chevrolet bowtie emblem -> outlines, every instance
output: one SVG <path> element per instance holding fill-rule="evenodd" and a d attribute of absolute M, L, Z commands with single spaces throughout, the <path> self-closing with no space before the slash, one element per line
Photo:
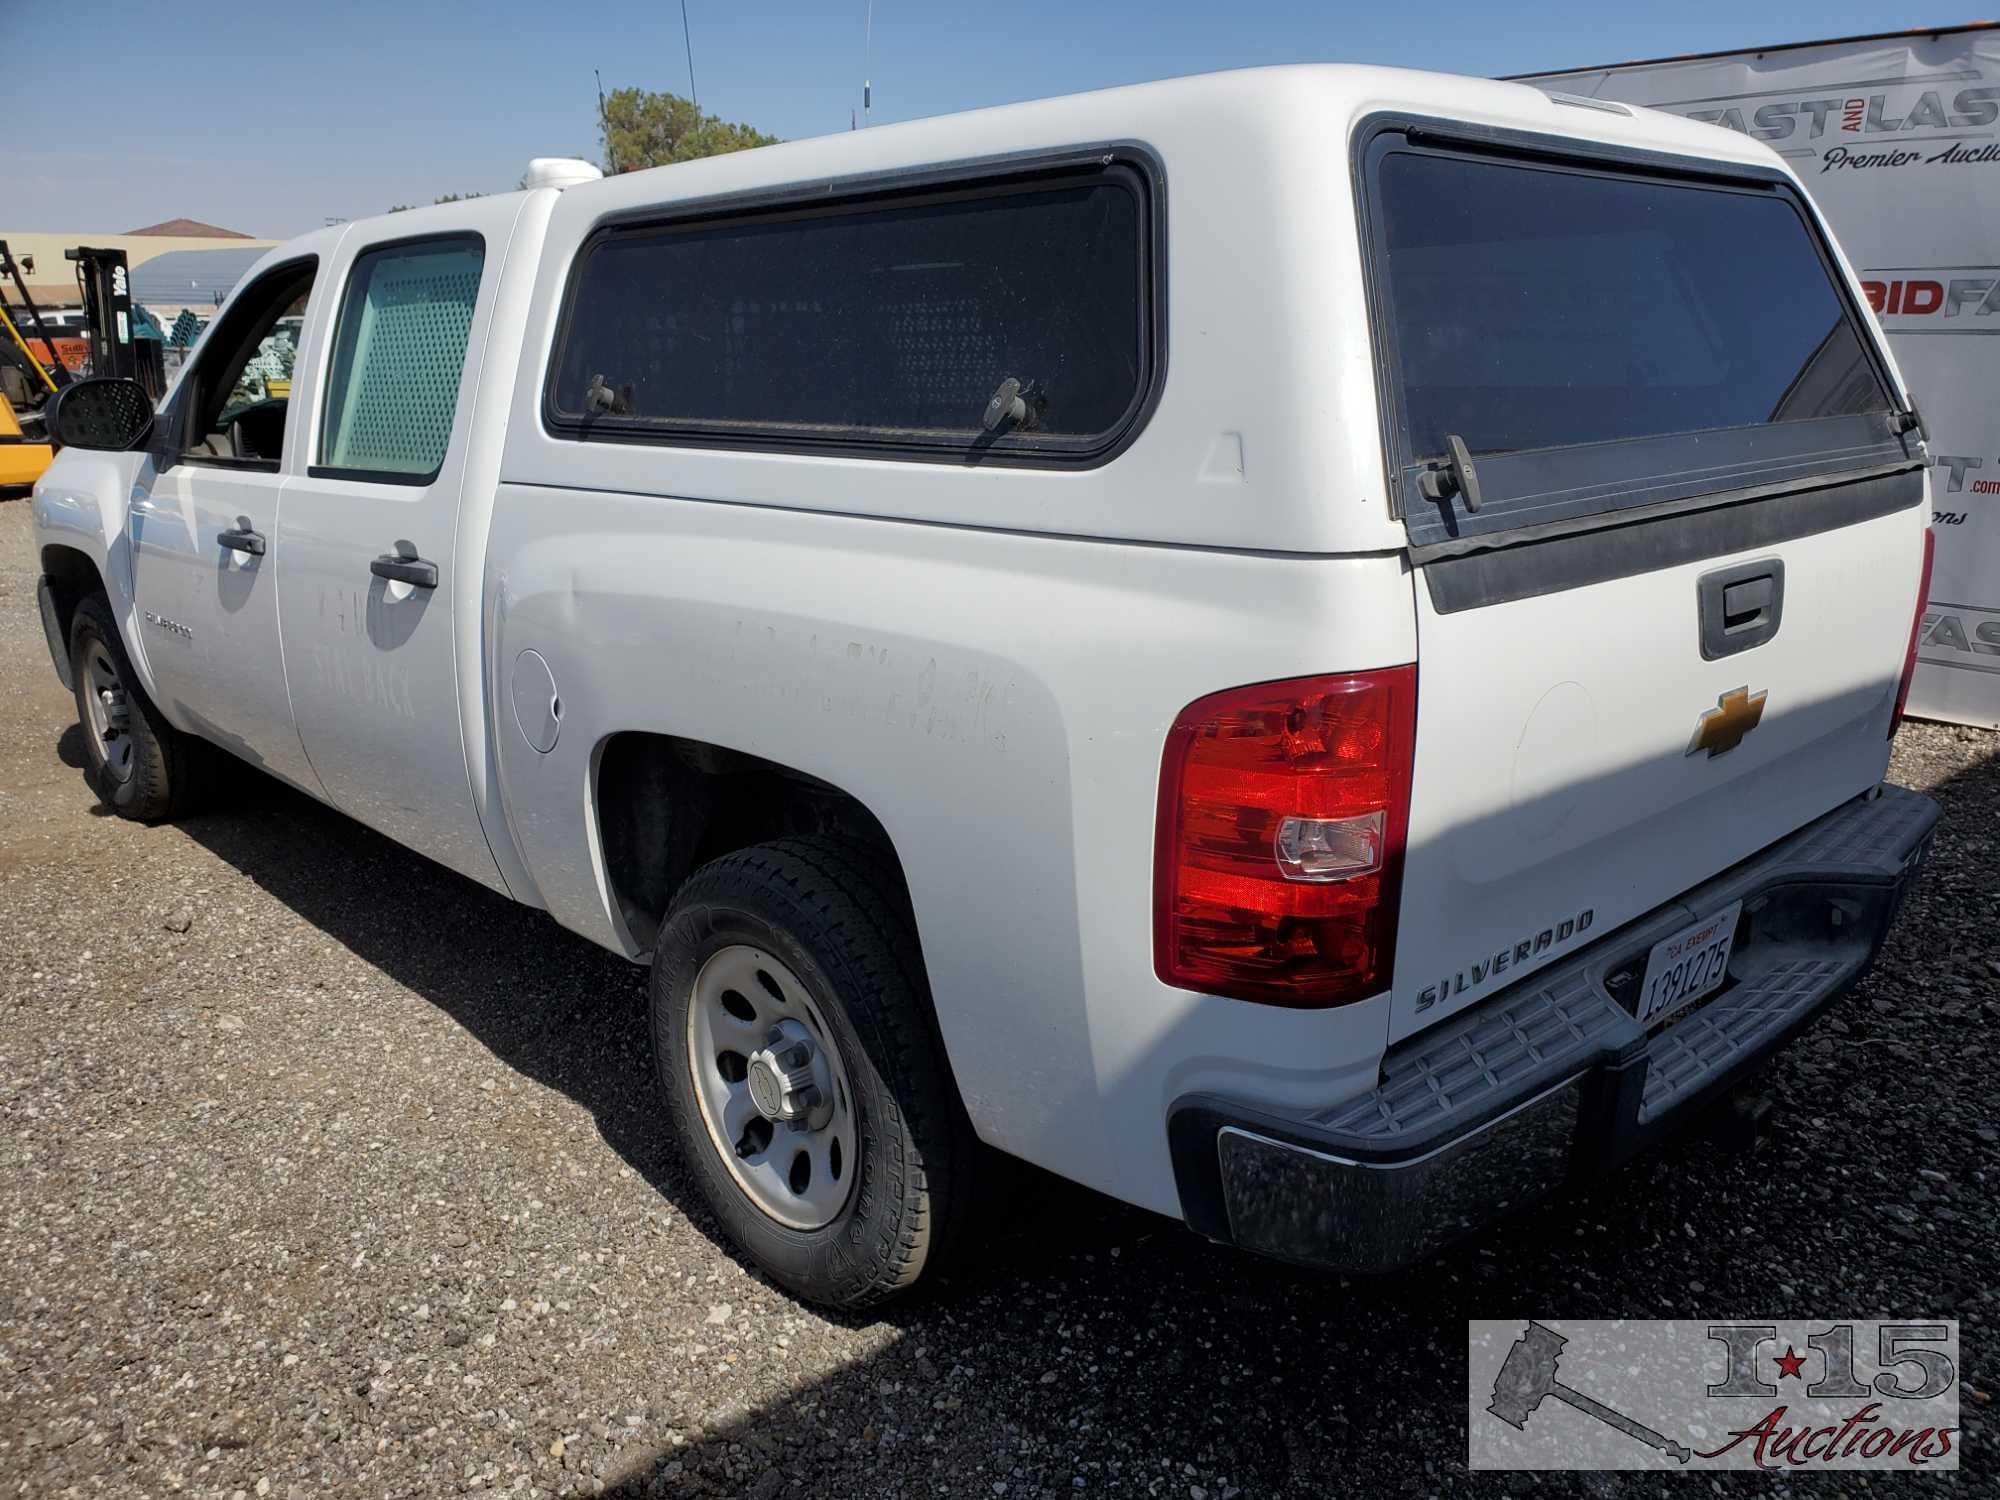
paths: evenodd
<path fill-rule="evenodd" d="M 1760 691 L 1752 695 L 1746 685 L 1720 695 L 1717 707 L 1702 713 L 1686 752 L 1690 756 L 1705 750 L 1711 759 L 1734 749 L 1760 722 L 1766 702 L 1766 692 Z"/>

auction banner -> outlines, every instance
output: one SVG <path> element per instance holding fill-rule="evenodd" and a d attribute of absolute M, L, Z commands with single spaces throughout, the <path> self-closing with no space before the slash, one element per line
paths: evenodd
<path fill-rule="evenodd" d="M 1939 1318 L 1880 1319 L 1794 1316 L 1656 1320 L 1476 1319 L 1468 1323 L 1468 1467 L 1475 1470 L 1734 1469 L 1792 1474 L 1857 1468 L 1916 1475 L 1957 1470 L 1961 1459 L 1959 1323 Z"/>
<path fill-rule="evenodd" d="M 2000 27 L 1989 24 L 1540 75 L 1522 79 L 1550 90 L 1645 105 L 1749 134 L 1790 160 L 1860 276 L 1928 428 L 1937 559 L 1909 707 L 1918 716 L 2000 728 L 2000 274 Z"/>

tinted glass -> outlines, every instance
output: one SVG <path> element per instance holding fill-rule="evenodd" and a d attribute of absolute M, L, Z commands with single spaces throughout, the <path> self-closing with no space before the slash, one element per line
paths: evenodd
<path fill-rule="evenodd" d="M 396 475 L 428 476 L 439 470 L 449 444 L 483 260 L 483 246 L 477 239 L 459 238 L 382 247 L 356 257 L 337 327 L 319 463 L 331 468 Z"/>
<path fill-rule="evenodd" d="M 1396 151 L 1381 161 L 1376 193 L 1386 236 L 1389 297 L 1413 455 L 1442 454 L 1447 433 L 1458 435 L 1473 452 L 1500 452 L 1884 410 L 1890 403 L 1805 224 L 1791 204 L 1775 193 L 1700 187 Z"/>
<path fill-rule="evenodd" d="M 1139 398 L 1144 356 L 1140 201 L 1122 182 L 1083 185 L 696 226 L 620 231 L 586 253 L 555 367 L 552 404 L 558 413 L 703 432 L 748 430 L 782 440 L 867 441 L 873 436 L 964 445 L 984 435 L 981 417 L 1004 380 L 1019 381 L 1025 414 L 1001 428 L 1006 435 L 1070 438 L 1103 434 L 1120 425 Z"/>

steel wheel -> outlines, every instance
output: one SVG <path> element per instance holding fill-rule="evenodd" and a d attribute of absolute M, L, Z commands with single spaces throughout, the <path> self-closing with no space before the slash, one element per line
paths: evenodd
<path fill-rule="evenodd" d="M 102 641 L 93 639 L 87 647 L 84 663 L 86 673 L 88 717 L 85 726 L 97 754 L 112 781 L 122 784 L 130 779 L 133 772 L 134 745 L 129 729 L 130 703 L 116 664 Z"/>
<path fill-rule="evenodd" d="M 715 951 L 697 974 L 688 1011 L 688 1064 L 700 1112 L 718 1155 L 744 1194 L 771 1219 L 796 1230 L 814 1230 L 831 1223 L 845 1205 L 858 1172 L 853 1099 L 839 1051 L 815 1001 L 795 973 L 765 950 L 740 943 Z"/>

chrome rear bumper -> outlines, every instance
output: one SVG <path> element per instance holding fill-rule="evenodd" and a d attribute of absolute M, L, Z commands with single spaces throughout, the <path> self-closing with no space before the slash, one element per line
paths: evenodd
<path fill-rule="evenodd" d="M 1579 1176 L 1606 1170 L 1660 1138 L 1708 1098 L 1741 1079 L 1860 978 L 1876 954 L 1938 818 L 1935 802 L 1886 784 L 1597 943 L 1388 1051 L 1375 1090 L 1318 1113 L 1286 1118 L 1226 1099 L 1196 1095 L 1176 1102 L 1168 1121 L 1184 1215 L 1206 1235 L 1279 1258 L 1353 1270 L 1386 1270 L 1414 1261 L 1497 1215 Z M 1646 1032 L 1615 997 L 1635 986 L 1653 944 L 1738 899 L 1744 902 L 1727 984 L 1713 997 Z"/>

